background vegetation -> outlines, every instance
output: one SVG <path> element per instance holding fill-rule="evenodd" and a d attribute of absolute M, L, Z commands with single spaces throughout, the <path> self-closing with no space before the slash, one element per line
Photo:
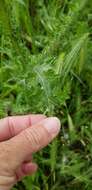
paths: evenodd
<path fill-rule="evenodd" d="M 8 115 L 24 114 L 29 113 L 43 113 L 49 115 L 54 115 L 59 117 L 62 124 L 60 136 L 55 141 L 42 151 L 34 156 L 39 165 L 39 169 L 36 175 L 26 178 L 16 186 L 15 185 L 14 190 L 79 190 L 77 189 L 85 190 L 92 190 L 92 4 L 91 0 L 13 0 L 0 0 L 0 60 L 1 58 L 0 67 L 0 117 L 4 117 Z"/>

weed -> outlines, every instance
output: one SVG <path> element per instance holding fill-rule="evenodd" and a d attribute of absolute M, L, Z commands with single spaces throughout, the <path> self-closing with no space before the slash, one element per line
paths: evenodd
<path fill-rule="evenodd" d="M 92 12 L 91 14 L 92 4 L 90 0 L 51 0 L 53 1 L 47 0 L 0 0 L 0 78 L 0 117 L 4 117 L 8 115 L 25 114 L 30 112 L 35 113 L 43 113 L 49 115 L 47 116 L 55 115 L 60 118 L 62 125 L 59 137 L 55 139 L 55 141 L 46 148 L 35 155 L 35 159 L 39 165 L 39 170 L 35 175 L 24 178 L 22 182 L 15 186 L 14 190 L 20 189 L 31 190 L 73 190 L 91 190 L 92 188 L 92 110 Z"/>

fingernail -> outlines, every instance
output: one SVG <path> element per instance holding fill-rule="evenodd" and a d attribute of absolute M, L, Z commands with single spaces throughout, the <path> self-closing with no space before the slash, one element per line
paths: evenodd
<path fill-rule="evenodd" d="M 60 120 L 56 117 L 50 117 L 46 119 L 45 118 L 44 125 L 44 126 L 48 132 L 52 135 L 52 139 L 53 138 L 59 133 L 61 124 L 60 125 Z"/>

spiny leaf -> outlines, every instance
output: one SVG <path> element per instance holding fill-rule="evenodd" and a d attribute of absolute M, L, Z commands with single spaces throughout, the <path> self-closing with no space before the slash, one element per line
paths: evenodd
<path fill-rule="evenodd" d="M 52 112 L 53 107 L 50 100 L 51 96 L 52 96 L 50 84 L 46 78 L 43 71 L 44 71 L 44 66 L 39 66 L 41 67 L 37 66 L 34 68 L 35 73 L 36 71 L 37 77 L 45 93 L 46 101 L 48 109 L 48 113 L 51 114 Z"/>

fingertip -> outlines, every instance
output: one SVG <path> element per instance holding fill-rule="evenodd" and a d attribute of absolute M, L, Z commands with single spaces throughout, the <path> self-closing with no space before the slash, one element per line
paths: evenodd
<path fill-rule="evenodd" d="M 53 138 L 59 133 L 61 124 L 59 119 L 56 117 L 50 117 L 46 119 L 43 121 L 43 124 L 46 130 L 51 134 L 52 138 Z"/>
<path fill-rule="evenodd" d="M 31 174 L 37 171 L 38 167 L 36 163 L 27 163 L 23 165 L 23 170 L 25 174 L 29 174 L 30 173 Z"/>

